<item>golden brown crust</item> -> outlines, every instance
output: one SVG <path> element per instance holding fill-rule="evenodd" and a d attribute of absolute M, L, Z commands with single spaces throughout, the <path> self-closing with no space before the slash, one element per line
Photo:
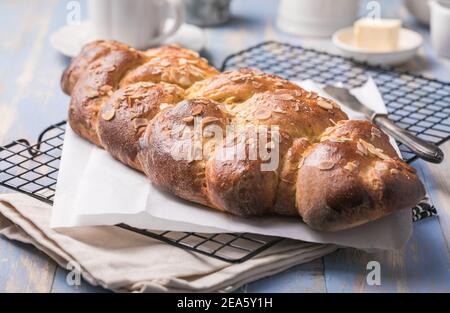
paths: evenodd
<path fill-rule="evenodd" d="M 366 121 L 342 121 L 337 125 L 329 129 L 321 142 L 310 146 L 305 152 L 298 171 L 296 201 L 298 211 L 306 223 L 313 228 L 320 230 L 334 231 L 356 226 L 386 215 L 396 210 L 411 207 L 417 203 L 424 194 L 424 188 L 415 173 L 414 169 L 399 159 L 384 133 L 376 131 L 377 136 L 372 136 L 373 129 L 377 127 Z"/>
<path fill-rule="evenodd" d="M 201 145 L 192 145 L 192 138 L 199 135 L 194 118 L 205 120 L 207 116 L 211 122 L 207 124 L 200 124 L 201 130 L 213 126 L 223 129 L 226 123 L 227 115 L 219 108 L 219 104 L 209 99 L 184 100 L 173 107 L 167 108 L 155 117 L 150 123 L 140 143 L 139 159 L 146 174 L 154 184 L 163 189 L 169 191 L 182 198 L 206 205 L 211 205 L 208 199 L 208 187 L 206 182 L 205 167 L 207 161 L 215 149 L 215 145 L 219 138 L 200 136 Z"/>
<path fill-rule="evenodd" d="M 248 139 L 254 138 L 252 135 L 255 130 L 246 128 L 239 132 L 237 137 L 226 140 L 222 143 L 221 147 L 225 153 L 235 153 L 236 157 L 231 158 L 227 158 L 216 152 L 213 157 L 209 159 L 206 168 L 206 176 L 210 202 L 218 209 L 237 215 L 246 216 L 262 215 L 270 212 L 274 204 L 275 200 L 278 181 L 277 171 L 261 171 L 261 164 L 267 162 L 259 155 L 254 158 L 241 158 L 237 157 L 238 149 L 232 150 L 241 145 L 247 156 L 250 156 L 249 151 L 251 144 Z"/>
<path fill-rule="evenodd" d="M 71 126 L 76 133 L 94 143 L 100 146 L 100 140 L 96 131 L 97 127 L 98 113 L 101 107 L 110 96 L 112 92 L 118 87 L 120 81 L 126 72 L 130 69 L 143 61 L 143 57 L 141 53 L 134 50 L 130 50 L 127 46 L 114 44 L 114 48 L 107 53 L 100 56 L 94 61 L 88 65 L 84 71 L 80 73 L 78 78 L 71 91 L 71 101 L 69 109 L 69 121 Z M 66 74 L 67 80 L 71 80 L 71 74 Z M 76 60 L 75 63 L 81 63 Z"/>
<path fill-rule="evenodd" d="M 277 76 L 250 69 L 243 69 L 220 73 L 195 53 L 175 46 L 167 46 L 140 52 L 116 42 L 98 41 L 86 46 L 62 76 L 62 89 L 72 96 L 69 112 L 69 122 L 76 133 L 107 150 L 120 161 L 146 174 L 153 184 L 182 198 L 233 214 L 244 216 L 269 214 L 298 215 L 313 229 L 332 231 L 353 227 L 379 218 L 401 209 L 411 207 L 423 197 L 424 189 L 413 169 L 398 158 L 386 135 L 377 126 L 365 121 L 350 121 L 334 101 L 321 97 Z M 259 128 L 279 131 L 275 133 L 268 132 L 264 147 L 253 137 Z M 264 170 L 273 160 L 275 165 L 269 169 Z M 234 131 L 230 136 L 227 126 L 231 126 Z M 267 151 L 264 155 L 253 151 Z"/>
<path fill-rule="evenodd" d="M 137 82 L 152 82 L 156 83 L 163 82 L 175 84 L 185 88 L 191 86 L 194 82 L 218 73 L 216 69 L 208 65 L 206 61 L 191 51 L 174 46 L 167 46 L 148 50 L 144 52 L 138 51 L 123 44 L 112 41 L 96 41 L 85 46 L 80 54 L 63 73 L 62 80 L 62 87 L 64 91 L 72 96 L 69 111 L 69 121 L 71 126 L 77 134 L 100 146 L 101 142 L 97 134 L 98 113 L 101 107 L 117 88 L 122 88 Z"/>
<path fill-rule="evenodd" d="M 164 82 L 175 84 L 183 88 L 189 87 L 194 83 L 198 81 L 203 80 L 219 73 L 215 68 L 211 67 L 205 59 L 199 57 L 197 53 L 174 46 L 163 46 L 163 47 L 151 49 L 145 52 L 146 62 L 128 73 L 121 82 L 122 86 L 132 83 L 145 81 L 157 83 Z"/>
<path fill-rule="evenodd" d="M 73 61 L 64 72 L 62 76 L 61 83 L 62 88 L 65 93 L 70 95 L 74 86 L 78 80 L 86 71 L 89 65 L 101 57 L 106 56 L 114 50 L 126 48 L 126 46 L 117 42 L 111 41 L 95 41 L 86 45 L 82 50 L 79 56 L 73 60 Z"/>
<path fill-rule="evenodd" d="M 258 92 L 273 91 L 280 89 L 286 89 L 301 90 L 300 87 L 286 80 L 274 75 L 267 74 L 261 71 L 247 68 L 243 68 L 233 71 L 227 71 L 196 83 L 187 90 L 187 98 L 205 97 L 217 101 L 231 105 L 245 101 Z"/>
<path fill-rule="evenodd" d="M 282 161 L 282 165 L 280 169 L 279 178 L 279 183 L 277 193 L 276 202 L 274 206 L 273 211 L 279 214 L 286 215 L 297 215 L 297 210 L 295 201 L 298 166 L 304 152 L 311 143 L 304 137 L 294 139 L 291 145 L 287 151 Z"/>
<path fill-rule="evenodd" d="M 246 101 L 234 105 L 232 112 L 236 112 L 236 123 L 241 125 L 246 124 L 272 126 L 280 126 L 280 130 L 293 138 L 298 138 L 307 137 L 314 141 L 326 128 L 332 126 L 334 122 L 347 118 L 346 114 L 337 107 L 332 105 L 330 100 L 331 109 L 326 109 L 316 103 L 319 101 L 326 101 L 323 98 L 316 96 L 302 89 L 280 89 L 272 92 L 267 91 L 255 94 Z"/>
<path fill-rule="evenodd" d="M 140 163 L 137 159 L 138 147 L 138 141 L 148 124 L 154 117 L 158 113 L 166 107 L 173 105 L 183 99 L 184 90 L 174 85 L 162 83 L 158 84 L 143 82 L 129 85 L 119 89 L 108 99 L 101 109 L 98 121 L 98 134 L 100 138 L 102 146 L 115 157 L 124 163 L 138 170 L 142 171 L 142 167 Z"/>

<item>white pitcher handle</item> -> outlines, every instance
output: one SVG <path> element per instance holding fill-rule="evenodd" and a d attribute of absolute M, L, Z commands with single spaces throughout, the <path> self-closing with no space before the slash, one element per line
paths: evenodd
<path fill-rule="evenodd" d="M 150 46 L 154 46 L 161 43 L 163 41 L 174 34 L 180 27 L 183 24 L 184 20 L 184 8 L 182 2 L 182 0 L 166 0 L 168 3 L 171 9 L 174 13 L 175 19 L 175 21 L 172 26 L 171 29 L 157 37 L 152 39 L 148 44 Z"/>

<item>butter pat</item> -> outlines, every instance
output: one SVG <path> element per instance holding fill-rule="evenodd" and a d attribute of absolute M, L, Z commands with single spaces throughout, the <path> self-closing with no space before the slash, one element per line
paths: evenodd
<path fill-rule="evenodd" d="M 354 23 L 354 45 L 359 48 L 377 52 L 388 52 L 396 50 L 398 48 L 399 38 L 399 34 L 401 26 L 401 20 L 395 19 L 362 18 Z"/>

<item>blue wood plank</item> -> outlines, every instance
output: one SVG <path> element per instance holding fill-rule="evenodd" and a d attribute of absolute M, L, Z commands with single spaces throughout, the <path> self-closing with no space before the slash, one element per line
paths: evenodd
<path fill-rule="evenodd" d="M 51 290 L 52 293 L 104 293 L 111 292 L 99 286 L 93 286 L 84 280 L 81 280 L 81 284 L 78 286 L 72 286 L 67 283 L 67 277 L 68 271 L 60 267 L 57 267 L 55 275 L 53 284 Z"/>
<path fill-rule="evenodd" d="M 368 253 L 354 249 L 342 249 L 324 258 L 326 286 L 328 292 L 450 292 L 450 282 L 449 255 L 442 234 L 439 230 L 438 219 L 433 217 L 419 222 L 414 225 L 414 234 L 404 250 L 395 252 Z M 381 266 L 381 286 L 369 286 L 366 282 L 367 272 L 366 267 L 369 261 L 378 261 Z"/>
<path fill-rule="evenodd" d="M 39 38 L 38 33 L 45 33 L 45 20 L 51 15 L 55 1 L 40 2 L 10 1 L 1 1 L 0 6 L 0 35 L 2 39 L 0 47 L 0 143 L 28 134 L 27 127 L 33 124 L 34 119 L 27 122 L 23 119 L 19 123 L 19 114 L 22 97 L 30 88 L 29 74 L 33 72 L 39 56 L 34 54 L 36 45 L 35 36 Z M 46 292 L 50 290 L 56 265 L 50 259 L 28 245 L 21 244 L 9 241 L 2 237 L 0 241 L 0 291 L 7 292 L 19 291 L 38 292 Z M 38 22 L 35 27 L 33 22 Z"/>
<path fill-rule="evenodd" d="M 54 262 L 50 261 L 49 258 L 42 253 L 32 248 L 28 245 L 16 242 L 12 242 L 0 236 L 0 292 L 48 292 L 50 291 L 56 266 Z"/>
<path fill-rule="evenodd" d="M 316 292 L 321 293 L 326 292 L 326 287 L 323 272 L 323 265 L 322 258 L 321 258 L 314 261 L 296 266 L 276 275 L 258 280 L 247 285 L 238 290 L 240 292 L 249 292 L 278 293 L 285 292 L 289 293 L 296 292 L 300 292 L 304 293 L 309 292 Z"/>
<path fill-rule="evenodd" d="M 441 146 L 446 158 L 443 163 L 438 165 L 422 163 L 423 171 L 423 181 L 430 193 L 430 196 L 437 209 L 439 217 L 439 221 L 441 229 L 445 238 L 448 250 L 450 251 L 450 176 L 450 172 L 448 169 L 450 162 L 450 141 Z"/>
<path fill-rule="evenodd" d="M 53 86 L 42 89 L 41 86 L 55 80 L 49 79 L 48 71 L 57 67 L 57 62 L 43 62 L 42 55 L 44 50 L 52 51 L 47 48 L 47 36 L 50 29 L 50 20 L 57 2 L 53 1 L 19 1 L 15 2 L 11 1 L 5 2 L 6 9 L 0 11 L 1 16 L 0 20 L 4 23 L 1 28 L 3 32 L 7 32 L 3 38 L 7 38 L 2 43 L 0 51 L 0 83 L 2 90 L 0 94 L 0 111 L 5 117 L 5 122 L 0 125 L 0 144 L 18 137 L 29 137 L 38 133 L 38 127 L 42 128 L 43 120 L 48 122 L 48 118 L 57 110 L 49 110 L 44 101 L 45 95 L 50 95 L 55 93 Z M 42 112 L 46 109 L 45 118 Z M 35 111 L 36 115 L 30 113 Z"/>
<path fill-rule="evenodd" d="M 21 53 L 26 53 L 17 81 L 11 90 L 12 98 L 10 106 L 16 106 L 17 115 L 16 117 L 17 123 L 13 124 L 16 129 L 20 124 L 24 129 L 20 132 L 27 138 L 34 140 L 39 132 L 51 123 L 57 122 L 65 118 L 67 114 L 68 98 L 61 91 L 59 85 L 61 73 L 68 61 L 60 55 L 50 46 L 49 39 L 50 34 L 59 26 L 64 25 L 66 17 L 65 2 L 51 1 L 45 1 L 46 5 L 39 2 L 35 13 L 38 18 L 31 23 L 33 28 L 33 34 L 26 47 L 20 49 Z M 16 132 L 11 131 L 9 137 L 17 136 Z M 22 122 L 27 120 L 27 124 Z"/>

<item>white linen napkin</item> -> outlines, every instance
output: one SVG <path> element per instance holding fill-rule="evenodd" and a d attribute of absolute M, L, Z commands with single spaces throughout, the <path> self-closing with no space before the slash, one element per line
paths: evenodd
<path fill-rule="evenodd" d="M 73 268 L 79 268 L 84 279 L 94 285 L 99 285 L 117 292 L 198 292 L 231 291 L 247 283 L 282 271 L 297 264 L 305 263 L 334 251 L 337 247 L 333 245 L 317 244 L 291 240 L 284 240 L 253 258 L 241 264 L 231 264 L 206 256 L 184 250 L 145 236 L 113 226 L 80 227 L 68 228 L 58 232 L 49 227 L 51 206 L 33 198 L 20 194 L 0 194 L 0 234 L 12 240 L 32 244 L 65 268 L 69 261 Z"/>

